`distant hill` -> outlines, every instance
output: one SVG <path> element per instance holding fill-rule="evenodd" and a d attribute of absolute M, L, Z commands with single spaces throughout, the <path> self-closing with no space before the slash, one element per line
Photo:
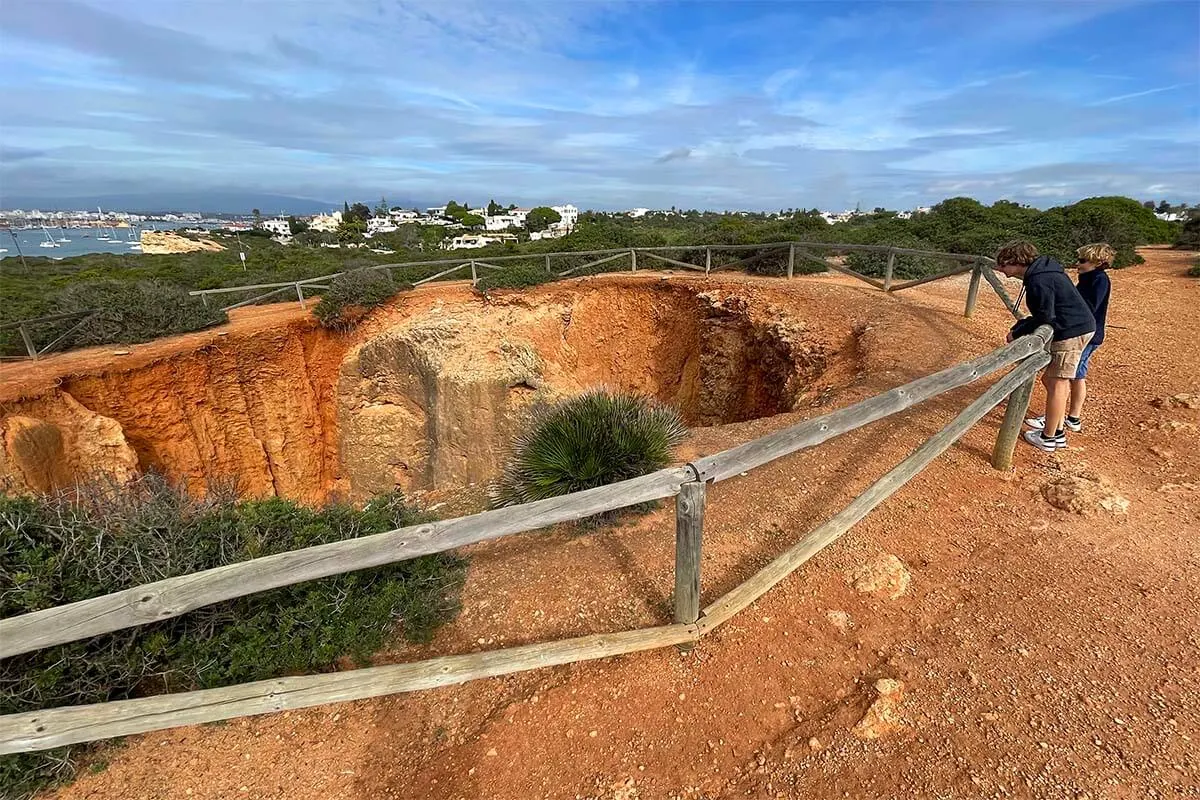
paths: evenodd
<path fill-rule="evenodd" d="M 227 191 L 223 192 L 196 192 L 120 194 L 78 197 L 39 197 L 0 196 L 0 206 L 7 208 L 50 210 L 93 210 L 98 206 L 108 210 L 137 213 L 201 212 L 207 214 L 248 214 L 256 207 L 265 215 L 286 214 L 313 214 L 341 208 L 342 200 L 335 202 L 279 195 Z"/>

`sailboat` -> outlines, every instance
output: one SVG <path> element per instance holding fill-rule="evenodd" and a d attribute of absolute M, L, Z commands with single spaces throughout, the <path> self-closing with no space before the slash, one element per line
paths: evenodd
<path fill-rule="evenodd" d="M 132 225 L 129 231 L 129 247 L 131 250 L 140 251 L 142 247 L 140 240 L 140 231 Z M 135 239 L 135 234 L 137 235 Z"/>
<path fill-rule="evenodd" d="M 59 228 L 60 236 L 56 241 L 60 243 L 70 243 L 71 239 L 66 238 L 66 233 L 64 228 L 60 224 Z"/>
<path fill-rule="evenodd" d="M 96 236 L 97 241 L 110 241 L 112 238 L 105 227 L 102 209 L 98 205 L 99 229 L 100 233 Z"/>
<path fill-rule="evenodd" d="M 42 229 L 46 237 L 46 241 L 40 242 L 38 246 L 45 248 L 54 248 L 60 246 L 52 237 L 48 229 L 43 224 Z"/>

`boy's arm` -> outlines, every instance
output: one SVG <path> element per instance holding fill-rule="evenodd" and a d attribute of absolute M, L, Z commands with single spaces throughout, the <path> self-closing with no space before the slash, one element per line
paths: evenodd
<path fill-rule="evenodd" d="M 1027 286 L 1026 302 L 1031 314 L 1033 328 L 1043 325 L 1053 325 L 1056 315 L 1053 287 L 1042 285 L 1038 282 L 1030 282 Z"/>

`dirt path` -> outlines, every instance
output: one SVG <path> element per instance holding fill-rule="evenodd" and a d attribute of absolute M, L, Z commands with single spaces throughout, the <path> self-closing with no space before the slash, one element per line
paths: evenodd
<path fill-rule="evenodd" d="M 1112 331 L 1095 360 L 1086 431 L 1054 457 L 1021 447 L 1013 475 L 996 474 L 985 462 L 1000 414 L 995 413 L 838 543 L 687 654 L 665 650 L 424 692 L 136 737 L 108 754 L 109 766 L 56 794 L 62 798 L 529 798 L 946 797 L 1127 798 L 1200 796 L 1200 645 L 1197 580 L 1200 575 L 1200 411 L 1163 398 L 1200 392 L 1200 282 L 1183 277 L 1187 255 L 1148 249 L 1146 265 L 1113 274 Z M 462 615 L 431 648 L 390 653 L 395 660 L 662 622 L 669 615 L 671 512 L 667 507 L 635 522 L 584 537 L 560 530 L 476 547 Z M 980 389 L 971 386 L 935 403 L 712 488 L 705 534 L 704 596 L 714 598 L 828 516 L 936 429 Z M 962 284 L 948 281 L 892 297 L 823 277 L 772 289 L 772 295 L 825 293 L 856 318 L 865 354 L 859 382 L 831 402 L 839 406 L 995 345 L 1008 323 L 992 296 L 971 322 L 961 319 Z M 884 553 L 897 555 L 911 574 L 911 587 L 897 598 L 860 593 L 849 585 L 847 571 Z M 695 432 L 689 450 L 706 453 L 821 412 L 825 398 L 814 397 L 811 406 L 791 414 Z M 1047 484 L 1074 476 L 1080 487 L 1098 473 L 1129 506 L 1085 504 L 1084 514 L 1054 508 L 1044 497 Z M 881 678 L 903 683 L 893 708 L 876 705 L 876 725 L 860 727 Z"/>

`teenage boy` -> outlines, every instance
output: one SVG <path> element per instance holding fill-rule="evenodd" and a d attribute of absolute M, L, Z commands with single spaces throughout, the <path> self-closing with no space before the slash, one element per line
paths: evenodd
<path fill-rule="evenodd" d="M 1094 352 L 1104 341 L 1106 319 L 1112 283 L 1105 271 L 1111 266 L 1116 256 L 1115 249 L 1105 243 L 1092 243 L 1077 249 L 1077 268 L 1079 275 L 1076 288 L 1090 309 L 1096 322 L 1096 331 L 1082 353 L 1077 371 L 1070 383 L 1069 405 L 1064 425 L 1067 431 L 1078 432 L 1082 431 L 1082 412 L 1087 393 L 1086 379 L 1091 358 Z M 1035 417 L 1025 421 L 1034 430 L 1045 430 L 1045 417 Z"/>
<path fill-rule="evenodd" d="M 1041 451 L 1050 452 L 1067 447 L 1064 427 L 1071 382 L 1076 376 L 1083 351 L 1097 329 L 1093 315 L 1059 262 L 1046 256 L 1040 256 L 1035 246 L 1027 241 L 1014 241 L 1000 248 L 996 256 L 997 270 L 1009 277 L 1022 278 L 1027 305 L 1031 315 L 1018 321 L 1009 332 L 1009 340 L 1031 333 L 1039 326 L 1048 325 L 1054 330 L 1050 348 L 1051 361 L 1043 372 L 1042 380 L 1047 393 L 1044 429 L 1026 431 L 1021 438 Z"/>

